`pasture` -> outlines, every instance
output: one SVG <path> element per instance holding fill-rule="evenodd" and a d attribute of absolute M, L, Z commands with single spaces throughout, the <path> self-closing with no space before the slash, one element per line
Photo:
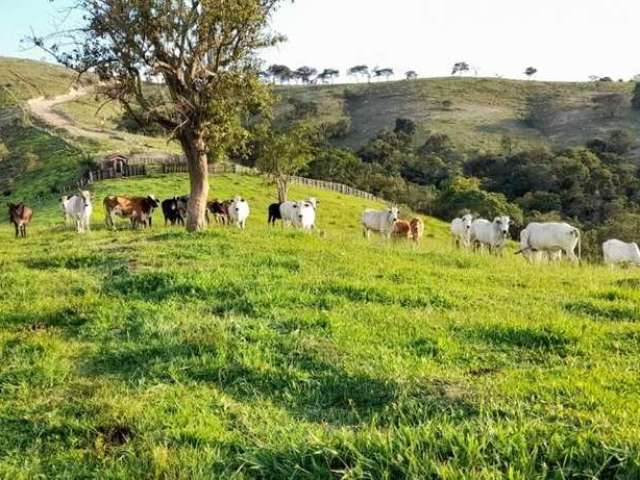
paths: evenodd
<path fill-rule="evenodd" d="M 376 206 L 369 201 L 294 186 L 291 198 L 314 196 L 319 198 L 318 225 L 327 237 L 267 227 L 267 210 L 275 189 L 254 176 L 213 177 L 210 198 L 243 195 L 253 209 L 246 231 L 216 226 L 191 236 L 179 228 L 163 228 L 160 211 L 155 212 L 153 230 L 105 230 L 101 200 L 108 194 L 154 194 L 160 198 L 187 193 L 187 177 L 177 175 L 97 183 L 92 232 L 83 236 L 62 228 L 58 202 L 36 205 L 28 239 L 16 242 L 9 224 L 2 223 L 0 242 L 0 478 L 446 478 L 638 478 L 640 474 L 640 327 L 640 276 L 634 269 L 609 269 L 601 266 L 531 265 L 513 254 L 514 244 L 499 258 L 451 249 L 447 225 L 428 218 L 422 246 L 363 239 L 358 220 L 362 208 Z"/>

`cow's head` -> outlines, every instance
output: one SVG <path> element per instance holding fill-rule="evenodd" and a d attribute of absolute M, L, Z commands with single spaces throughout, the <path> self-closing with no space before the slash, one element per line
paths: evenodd
<path fill-rule="evenodd" d="M 82 200 L 85 208 L 90 207 L 91 205 L 92 193 L 86 190 L 82 190 L 79 192 L 79 196 Z"/>
<path fill-rule="evenodd" d="M 469 213 L 467 214 L 465 214 L 462 218 L 462 222 L 464 227 L 466 231 L 470 230 L 472 222 L 473 222 L 473 215 Z"/>
<path fill-rule="evenodd" d="M 154 195 L 150 195 L 146 197 L 147 204 L 149 211 L 149 213 L 152 213 L 154 209 L 158 207 L 159 203 L 157 199 Z"/>
<path fill-rule="evenodd" d="M 394 223 L 398 220 L 399 214 L 399 209 L 396 207 L 393 207 L 389 208 L 387 213 L 387 217 L 390 223 Z"/>
<path fill-rule="evenodd" d="M 314 210 L 318 207 L 317 206 L 320 202 L 314 197 L 310 197 L 307 201 L 307 203 L 311 205 Z"/>
<path fill-rule="evenodd" d="M 309 217 L 315 209 L 315 206 L 311 202 L 307 201 L 300 201 L 295 204 L 293 208 L 296 208 L 296 214 L 301 222 L 305 216 Z"/>
<path fill-rule="evenodd" d="M 507 238 L 509 235 L 509 229 L 511 222 L 510 218 L 507 216 L 499 216 L 495 217 L 493 222 L 501 234 L 503 238 Z"/>

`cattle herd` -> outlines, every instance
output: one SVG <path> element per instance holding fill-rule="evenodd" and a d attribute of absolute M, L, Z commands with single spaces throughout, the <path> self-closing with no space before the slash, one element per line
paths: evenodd
<path fill-rule="evenodd" d="M 549 222 L 545 223 L 529 223 L 521 232 L 519 248 L 515 253 L 521 255 L 531 262 L 549 261 L 553 262 L 560 261 L 563 255 L 576 264 L 581 258 L 581 234 L 578 229 L 566 223 Z M 109 196 L 104 199 L 105 221 L 108 228 L 115 228 L 115 216 L 129 219 L 132 228 L 151 228 L 153 210 L 161 206 L 166 226 L 185 224 L 189 196 L 175 196 L 160 202 L 152 195 L 144 197 Z M 451 221 L 450 231 L 454 247 L 480 251 L 485 249 L 494 254 L 502 254 L 509 238 L 509 230 L 512 223 L 508 216 L 498 216 L 492 221 L 466 214 Z M 365 210 L 360 217 L 365 238 L 369 238 L 372 231 L 386 238 L 409 239 L 418 244 L 424 233 L 424 223 L 418 218 L 400 220 L 397 206 L 382 211 Z M 318 199 L 310 198 L 305 200 L 274 203 L 268 206 L 268 225 L 272 226 L 281 220 L 283 227 L 290 226 L 303 230 L 315 230 Z M 250 214 L 249 203 L 239 195 L 229 200 L 214 200 L 207 203 L 206 219 L 208 224 L 212 218 L 217 224 L 235 226 L 243 230 Z M 93 209 L 91 192 L 81 191 L 76 194 L 62 197 L 60 204 L 66 225 L 73 225 L 78 233 L 88 232 Z M 637 243 L 627 243 L 614 238 L 603 243 L 602 247 L 604 262 L 609 265 L 629 263 L 640 266 L 640 250 Z M 34 216 L 32 210 L 23 203 L 9 203 L 9 220 L 14 225 L 16 237 L 26 238 L 28 225 Z"/>

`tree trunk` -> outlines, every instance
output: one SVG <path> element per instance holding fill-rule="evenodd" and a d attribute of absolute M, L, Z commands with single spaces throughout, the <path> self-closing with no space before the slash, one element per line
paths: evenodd
<path fill-rule="evenodd" d="M 282 203 L 287 201 L 289 184 L 287 176 L 281 176 L 277 178 L 276 182 L 278 198 L 278 203 Z"/>
<path fill-rule="evenodd" d="M 187 209 L 186 229 L 190 232 L 199 231 L 206 228 L 206 220 L 205 216 L 208 198 L 209 187 L 208 180 L 208 167 L 206 143 L 202 132 L 196 131 L 181 140 L 182 146 L 186 156 L 187 160 L 190 179 L 190 194 Z"/>

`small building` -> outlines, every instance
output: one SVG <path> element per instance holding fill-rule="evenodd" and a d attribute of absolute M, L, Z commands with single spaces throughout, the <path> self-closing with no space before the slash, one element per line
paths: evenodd
<path fill-rule="evenodd" d="M 128 166 L 128 159 L 123 155 L 118 153 L 113 153 L 103 158 L 100 162 L 100 169 L 104 171 L 107 170 L 113 172 L 114 176 L 120 176 L 124 175 L 126 167 Z"/>

